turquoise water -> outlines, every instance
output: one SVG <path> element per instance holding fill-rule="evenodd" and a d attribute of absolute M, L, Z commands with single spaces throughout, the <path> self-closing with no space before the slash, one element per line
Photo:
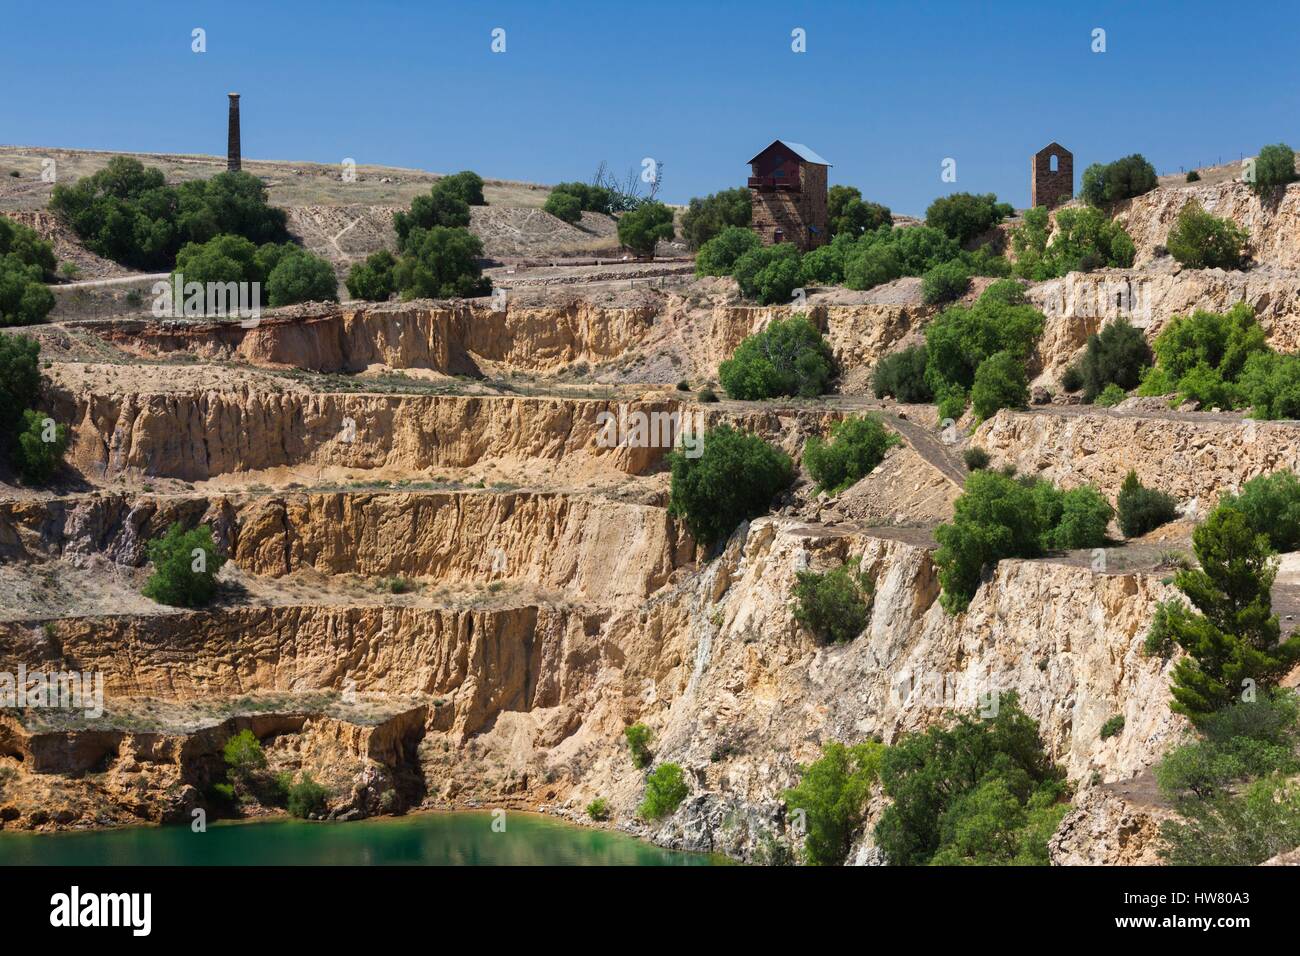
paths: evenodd
<path fill-rule="evenodd" d="M 469 865 L 707 865 L 722 861 L 706 855 L 672 852 L 620 833 L 590 829 L 527 813 L 507 813 L 505 832 L 492 832 L 492 814 L 485 812 L 427 813 L 344 823 L 317 823 L 288 819 L 241 823 L 212 823 L 205 833 L 193 833 L 188 826 L 136 827 L 113 830 L 48 834 L 0 833 L 0 865 Z"/>

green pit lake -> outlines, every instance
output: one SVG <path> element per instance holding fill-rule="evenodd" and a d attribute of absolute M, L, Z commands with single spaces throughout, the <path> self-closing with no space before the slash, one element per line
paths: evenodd
<path fill-rule="evenodd" d="M 137 827 L 99 831 L 38 834 L 0 831 L 0 865 L 132 866 L 137 865 L 412 865 L 440 866 L 561 865 L 646 866 L 719 864 L 727 861 L 717 856 L 669 851 L 621 833 L 586 828 L 539 815 L 515 812 L 506 814 L 504 832 L 493 832 L 491 812 L 419 813 L 345 823 L 311 822 L 279 818 L 267 821 L 211 823 L 204 833 L 193 833 L 189 826 Z"/>

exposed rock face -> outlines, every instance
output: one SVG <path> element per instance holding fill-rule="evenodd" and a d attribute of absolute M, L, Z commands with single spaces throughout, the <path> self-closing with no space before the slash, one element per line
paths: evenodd
<path fill-rule="evenodd" d="M 307 567 L 327 574 L 406 575 L 456 583 L 519 579 L 612 603 L 642 598 L 662 586 L 674 570 L 694 558 L 694 543 L 684 529 L 661 508 L 558 493 L 474 492 L 383 494 L 343 493 L 190 497 L 108 495 L 50 501 L 0 501 L 0 554 L 9 559 L 38 560 L 103 552 L 119 563 L 138 566 L 145 562 L 145 542 L 161 534 L 174 520 L 189 525 L 207 522 L 236 565 L 252 574 L 278 577 Z"/>
<path fill-rule="evenodd" d="M 1036 367 L 1041 371 L 1038 382 L 1058 381 L 1067 366 L 1076 360 L 1088 337 L 1107 323 L 1123 318 L 1142 329 L 1150 342 L 1175 318 L 1200 310 L 1223 312 L 1242 300 L 1251 305 L 1272 346 L 1281 351 L 1300 351 L 1300 273 L 1270 267 L 1241 272 L 1226 272 L 1222 269 L 1157 272 L 1140 270 L 1106 269 L 1088 273 L 1075 273 L 1029 287 L 1027 298 L 1046 315 L 1045 329 L 1037 347 Z"/>
<path fill-rule="evenodd" d="M 1185 187 L 1163 187 L 1135 198 L 1115 218 L 1132 237 L 1137 249 L 1136 265 L 1141 268 L 1154 257 L 1157 246 L 1164 244 L 1184 205 L 1194 200 L 1215 216 L 1230 219 L 1248 231 L 1250 248 L 1255 262 L 1293 269 L 1300 269 L 1300 185 L 1295 184 L 1276 190 L 1274 195 L 1260 199 L 1244 182 L 1231 181 L 1213 184 L 1192 184 Z"/>
<path fill-rule="evenodd" d="M 1093 786 L 1076 793 L 1072 808 L 1047 844 L 1051 865 L 1154 865 L 1161 862 L 1158 854 L 1160 824 L 1173 816 L 1173 812 L 1161 807 L 1129 801 L 1109 788 Z"/>
<path fill-rule="evenodd" d="M 1244 420 L 1239 417 L 1189 414 L 1152 416 L 1135 413 L 1076 412 L 1065 410 L 1021 413 L 1003 410 L 979 427 L 971 441 L 989 452 L 995 467 L 1012 463 L 1020 474 L 1042 476 L 1068 488 L 1089 482 L 1113 501 L 1129 469 L 1135 470 L 1142 483 L 1175 496 L 1183 505 L 1194 501 L 1204 515 L 1224 492 L 1236 492 L 1248 479 L 1280 469 L 1300 469 L 1300 428 L 1294 423 Z"/>
<path fill-rule="evenodd" d="M 648 334 L 655 315 L 648 308 L 602 308 L 580 300 L 562 306 L 517 308 L 508 306 L 498 311 L 485 304 L 467 302 L 402 304 L 397 306 L 328 307 L 318 313 L 265 316 L 252 329 L 232 321 L 196 323 L 144 322 L 95 325 L 96 332 L 122 349 L 150 356 L 184 350 L 208 359 L 240 359 L 255 365 L 283 365 L 324 372 L 359 372 L 372 365 L 427 369 L 452 374 L 478 374 L 480 361 L 498 362 L 516 369 L 545 370 L 578 361 L 598 361 L 614 357 L 639 343 Z"/>

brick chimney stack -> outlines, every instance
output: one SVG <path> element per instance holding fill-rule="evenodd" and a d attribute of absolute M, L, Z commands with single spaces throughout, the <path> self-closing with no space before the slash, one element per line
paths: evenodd
<path fill-rule="evenodd" d="M 227 168 L 229 172 L 236 172 L 241 171 L 240 123 L 239 102 L 240 93 L 229 93 L 228 138 L 228 159 Z"/>

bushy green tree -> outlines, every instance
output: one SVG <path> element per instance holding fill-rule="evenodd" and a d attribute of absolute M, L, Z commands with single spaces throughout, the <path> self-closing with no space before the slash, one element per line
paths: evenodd
<path fill-rule="evenodd" d="M 1228 270 L 1236 270 L 1242 267 L 1248 233 L 1230 220 L 1216 217 L 1205 211 L 1198 201 L 1193 200 L 1184 205 L 1166 241 L 1167 250 L 1182 266 L 1194 269 L 1218 268 Z"/>
<path fill-rule="evenodd" d="M 345 281 L 349 294 L 355 299 L 371 301 L 387 301 L 396 290 L 394 271 L 397 259 L 387 250 L 381 249 L 367 257 L 365 261 L 353 264 Z"/>
<path fill-rule="evenodd" d="M 1227 494 L 1220 500 L 1220 507 L 1233 509 L 1241 512 L 1255 533 L 1265 535 L 1273 549 L 1279 552 L 1287 552 L 1300 549 L 1300 480 L 1291 470 L 1281 470 L 1267 475 L 1261 475 L 1246 482 L 1239 495 Z"/>
<path fill-rule="evenodd" d="M 34 277 L 39 281 L 52 281 L 55 277 L 57 262 L 51 242 L 41 239 L 36 231 L 20 223 L 0 215 L 0 259 L 12 257 L 13 261 L 23 266 L 34 267 L 37 271 Z"/>
<path fill-rule="evenodd" d="M 1209 865 L 1214 866 L 1254 866 L 1278 854 L 1294 848 L 1300 841 L 1300 784 L 1277 778 L 1266 778 L 1252 782 L 1239 794 L 1220 793 L 1208 799 L 1187 801 L 1180 806 L 1180 818 L 1166 821 L 1161 827 L 1162 845 L 1160 855 L 1165 862 L 1175 866 Z"/>
<path fill-rule="evenodd" d="M 14 254 L 0 256 L 0 326 L 18 326 L 42 323 L 56 304 L 53 295 L 43 282 L 41 269 L 37 266 L 25 264 Z"/>
<path fill-rule="evenodd" d="M 842 234 L 832 239 L 830 243 L 816 248 L 803 255 L 801 262 L 799 282 L 804 285 L 836 285 L 844 283 L 847 258 L 857 250 L 857 243 L 849 234 Z"/>
<path fill-rule="evenodd" d="M 1132 240 L 1123 228 L 1097 209 L 1089 207 L 1061 209 L 1056 215 L 1057 233 L 1049 242 L 1049 211 L 1042 206 L 1026 211 L 1021 225 L 1012 231 L 1012 246 L 1017 260 L 1013 268 L 1017 276 L 1037 281 L 1063 276 L 1072 271 L 1090 271 L 1096 267 L 1131 267 L 1136 251 Z"/>
<path fill-rule="evenodd" d="M 681 803 L 689 794 L 689 788 L 685 781 L 682 768 L 676 763 L 666 762 L 658 766 L 647 776 L 645 796 L 638 810 L 640 816 L 647 821 L 655 821 L 674 812 Z"/>
<path fill-rule="evenodd" d="M 820 488 L 837 493 L 853 485 L 867 475 L 882 461 L 887 450 L 900 442 L 898 436 L 889 431 L 875 415 L 844 418 L 832 426 L 830 443 L 825 442 L 815 436 L 808 440 L 804 453 L 804 463 Z"/>
<path fill-rule="evenodd" d="M 23 424 L 24 411 L 34 406 L 40 394 L 41 382 L 39 363 L 40 344 L 33 338 L 25 335 L 0 335 L 0 448 L 10 448 Z"/>
<path fill-rule="evenodd" d="M 217 551 L 210 527 L 205 525 L 187 531 L 177 522 L 169 526 L 164 535 L 149 542 L 146 549 L 154 570 L 143 588 L 144 595 L 160 603 L 180 607 L 198 607 L 209 603 L 216 594 L 216 576 L 227 559 Z"/>
<path fill-rule="evenodd" d="M 455 196 L 470 206 L 483 206 L 487 204 L 484 195 L 484 181 L 478 174 L 472 171 L 466 170 L 439 179 L 436 184 L 438 188 Z"/>
<path fill-rule="evenodd" d="M 834 362 L 830 348 L 819 331 L 803 313 L 797 313 L 784 320 L 773 320 L 765 329 L 744 339 L 730 358 L 719 365 L 719 380 L 732 398 L 754 400 L 783 396 L 815 397 L 827 391 L 834 372 Z"/>
<path fill-rule="evenodd" d="M 1085 351 L 1077 366 L 1084 403 L 1092 403 L 1107 385 L 1114 384 L 1126 391 L 1138 387 L 1142 369 L 1152 362 L 1152 353 L 1143 334 L 1126 319 L 1122 318 L 1106 324 L 1099 332 L 1089 335 Z"/>
<path fill-rule="evenodd" d="M 648 747 L 652 736 L 650 729 L 643 723 L 638 722 L 626 727 L 624 733 L 633 765 L 636 769 L 642 769 L 649 765 L 653 755 Z"/>
<path fill-rule="evenodd" d="M 971 403 L 976 415 L 981 419 L 987 419 L 1003 408 L 1021 408 L 1028 404 L 1029 394 L 1023 361 L 1011 352 L 1001 351 L 990 356 L 977 367 L 970 393 Z"/>
<path fill-rule="evenodd" d="M 582 211 L 581 199 L 570 193 L 553 191 L 548 197 L 543 206 L 543 210 L 564 222 L 572 224 L 577 222 L 581 219 Z"/>
<path fill-rule="evenodd" d="M 670 514 L 682 517 L 696 540 L 707 547 L 727 537 L 741 522 L 766 513 L 774 496 L 789 486 L 793 478 L 793 468 L 789 457 L 757 436 L 740 432 L 725 424 L 707 432 L 700 457 L 689 458 L 682 452 L 672 452 L 669 457 L 672 476 L 669 509 Z"/>
<path fill-rule="evenodd" d="M 1054 499 L 1043 522 L 1047 529 L 1044 534 L 1044 545 L 1049 548 L 1068 550 L 1098 547 L 1104 543 L 1107 527 L 1115 511 L 1094 487 L 1082 486 L 1060 492 L 1043 482 L 1037 487 L 1050 490 L 1048 499 Z"/>
<path fill-rule="evenodd" d="M 1252 685 L 1264 690 L 1272 687 L 1300 658 L 1300 634 L 1281 642 L 1279 621 L 1271 609 L 1271 590 L 1277 568 L 1267 536 L 1256 533 L 1241 510 L 1220 506 L 1193 532 L 1193 545 L 1200 568 L 1180 570 L 1173 581 L 1189 600 L 1191 609 L 1171 610 L 1166 625 L 1170 638 L 1188 653 L 1174 664 L 1172 709 L 1187 716 L 1195 723 L 1234 703 Z"/>
<path fill-rule="evenodd" d="M 792 243 L 780 243 L 769 246 L 760 246 L 741 255 L 735 262 L 732 273 L 737 282 L 744 297 L 766 304 L 789 302 L 794 289 L 798 287 L 801 273 L 801 253 Z"/>
<path fill-rule="evenodd" d="M 1268 420 L 1300 418 L 1300 357 L 1292 353 L 1281 354 L 1270 351 L 1261 351 L 1249 355 L 1232 393 L 1234 402 L 1250 406 L 1252 417 Z"/>
<path fill-rule="evenodd" d="M 820 641 L 830 643 L 845 643 L 852 640 L 865 629 L 869 622 L 874 595 L 874 581 L 860 570 L 858 561 L 853 560 L 826 572 L 798 571 L 793 592 L 792 612 L 796 621 L 807 629 Z"/>
<path fill-rule="evenodd" d="M 171 268 L 181 247 L 187 243 L 203 244 L 221 234 L 235 234 L 257 244 L 288 240 L 286 211 L 268 205 L 265 185 L 255 176 L 242 172 L 229 172 L 168 187 L 160 170 L 146 167 L 137 159 L 115 156 L 103 169 L 72 184 L 56 184 L 49 208 L 70 225 L 91 251 L 120 263 L 140 269 Z"/>
<path fill-rule="evenodd" d="M 1229 787 L 1252 778 L 1281 773 L 1290 774 L 1300 770 L 1300 759 L 1297 755 L 1297 707 L 1295 695 L 1289 691 L 1277 691 L 1253 701 L 1237 703 L 1205 718 L 1198 728 L 1198 737 L 1172 748 L 1155 767 L 1155 776 L 1162 793 L 1177 806 L 1187 800 L 1209 798 Z"/>
<path fill-rule="evenodd" d="M 479 260 L 483 251 L 481 241 L 467 230 L 435 226 L 430 229 L 417 228 L 409 234 L 404 253 L 399 259 L 393 273 L 395 283 L 404 299 L 425 298 L 474 297 L 489 294 L 491 282 L 484 278 Z"/>
<path fill-rule="evenodd" d="M 417 232 L 421 234 L 436 228 L 455 229 L 468 227 L 470 223 L 469 203 L 463 198 L 464 189 L 456 183 L 451 183 L 445 178 L 433 184 L 428 194 L 416 196 L 408 210 L 395 212 L 392 217 L 400 251 L 407 252 L 413 236 Z"/>
<path fill-rule="evenodd" d="M 872 381 L 873 394 L 879 398 L 890 396 L 904 403 L 922 403 L 932 401 L 934 396 L 925 376 L 927 353 L 924 345 L 917 345 L 889 354 L 880 360 L 873 372 Z"/>
<path fill-rule="evenodd" d="M 760 238 L 751 229 L 742 227 L 727 227 L 701 245 L 695 259 L 695 272 L 697 276 L 712 275 L 716 276 L 731 275 L 738 259 L 747 253 L 757 249 L 762 245 Z"/>
<path fill-rule="evenodd" d="M 287 802 L 288 813 L 297 818 L 306 818 L 314 814 L 321 814 L 327 809 L 329 790 L 314 780 L 310 774 L 304 772 L 300 780 L 289 788 Z"/>
<path fill-rule="evenodd" d="M 1193 398 L 1208 406 L 1233 408 L 1245 400 L 1237 379 L 1243 377 L 1248 359 L 1255 355 L 1263 356 L 1255 364 L 1250 382 L 1254 401 L 1265 410 L 1269 409 L 1276 388 L 1284 388 L 1287 382 L 1273 378 L 1264 331 L 1255 319 L 1250 305 L 1241 301 L 1226 313 L 1213 313 L 1199 310 L 1190 316 L 1176 316 L 1155 340 L 1154 349 L 1158 363 L 1155 371 L 1143 378 L 1139 395 L 1163 394 L 1175 390 L 1185 397 Z"/>
<path fill-rule="evenodd" d="M 1263 147 L 1255 161 L 1253 189 L 1258 195 L 1265 195 L 1277 186 L 1283 186 L 1299 178 L 1296 173 L 1294 151 L 1283 142 Z"/>
<path fill-rule="evenodd" d="M 258 773 L 267 768 L 267 760 L 260 741 L 249 729 L 244 729 L 227 740 L 223 748 L 223 758 L 229 773 L 234 775 L 237 784 L 246 783 Z"/>
<path fill-rule="evenodd" d="M 831 237 L 842 236 L 854 238 L 892 224 L 892 214 L 888 208 L 878 203 L 863 201 L 861 193 L 857 188 L 844 185 L 836 185 L 829 188 L 827 197 L 828 227 Z"/>
<path fill-rule="evenodd" d="M 577 199 L 581 210 L 607 214 L 626 208 L 615 196 L 613 190 L 605 186 L 578 182 L 563 182 L 552 188 L 551 195 L 570 195 Z"/>
<path fill-rule="evenodd" d="M 931 203 L 926 212 L 926 224 L 938 229 L 961 245 L 965 245 L 987 231 L 1003 219 L 1014 214 L 1014 209 L 1008 204 L 998 202 L 996 195 L 991 193 L 980 195 L 964 192 L 960 192 L 937 198 Z"/>
<path fill-rule="evenodd" d="M 219 283 L 265 282 L 265 275 L 257 260 L 258 247 L 249 240 L 233 234 L 222 234 L 202 243 L 192 242 L 182 247 L 176 257 L 176 265 L 172 276 L 182 276 L 186 284 L 193 282 L 204 284 Z"/>
<path fill-rule="evenodd" d="M 23 426 L 18 436 L 13 455 L 14 465 L 25 482 L 30 485 L 46 485 L 62 463 L 70 437 L 66 425 L 56 423 L 47 415 L 28 409 L 23 412 Z"/>
<path fill-rule="evenodd" d="M 822 757 L 800 769 L 800 780 L 797 786 L 784 792 L 783 797 L 789 815 L 802 811 L 806 829 L 804 843 L 805 858 L 810 865 L 829 866 L 843 865 L 851 848 L 853 837 L 862 824 L 865 804 L 871 788 L 878 778 L 879 769 L 885 748 L 881 743 L 871 742 L 848 746 L 832 740 L 822 745 Z"/>
<path fill-rule="evenodd" d="M 958 259 L 935 265 L 922 276 L 923 303 L 927 305 L 935 305 L 946 304 L 962 297 L 970 287 L 970 278 L 966 266 Z"/>
<path fill-rule="evenodd" d="M 689 249 L 700 250 L 712 239 L 733 228 L 743 228 L 748 233 L 752 215 L 752 202 L 749 190 L 742 187 L 724 190 L 702 198 L 692 198 L 682 219 L 682 235 Z M 726 274 L 709 272 L 700 274 Z"/>
<path fill-rule="evenodd" d="M 1142 485 L 1135 471 L 1130 470 L 1123 482 L 1117 498 L 1118 521 L 1122 533 L 1129 538 L 1139 537 L 1174 519 L 1177 513 L 1175 500 L 1169 495 Z"/>
<path fill-rule="evenodd" d="M 279 307 L 306 301 L 338 301 L 337 278 L 329 262 L 295 245 L 291 245 L 265 279 L 269 306 Z"/>
<path fill-rule="evenodd" d="M 1001 696 L 995 714 L 980 717 L 960 712 L 951 726 L 905 735 L 883 753 L 879 772 L 884 791 L 894 801 L 885 809 L 875 830 L 876 839 L 890 865 L 1047 864 L 1047 841 L 1066 812 L 1064 774 L 1046 755 L 1035 722 L 1022 711 L 1015 693 Z"/>
<path fill-rule="evenodd" d="M 1134 154 L 1107 164 L 1095 163 L 1085 169 L 1081 183 L 1081 197 L 1092 206 L 1101 206 L 1146 193 L 1156 188 L 1158 181 L 1154 167 L 1140 154 Z"/>
<path fill-rule="evenodd" d="M 617 229 L 619 242 L 638 256 L 653 256 L 658 242 L 671 240 L 674 236 L 673 211 L 658 201 L 646 201 L 619 217 Z"/>
<path fill-rule="evenodd" d="M 844 282 L 848 288 L 858 290 L 869 289 L 892 281 L 904 275 L 904 268 L 892 244 L 878 242 L 869 244 L 859 244 L 858 248 L 846 256 L 844 266 Z"/>

